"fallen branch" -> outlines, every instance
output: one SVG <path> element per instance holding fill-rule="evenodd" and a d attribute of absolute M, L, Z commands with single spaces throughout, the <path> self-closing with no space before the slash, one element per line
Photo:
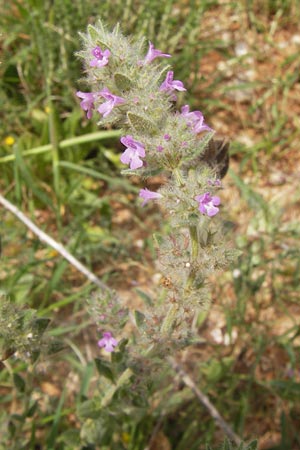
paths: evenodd
<path fill-rule="evenodd" d="M 3 206 L 13 214 L 35 234 L 40 240 L 48 245 L 54 249 L 65 259 L 74 267 L 79 271 L 90 281 L 102 289 L 105 290 L 109 289 L 103 282 L 78 260 L 61 244 L 56 241 L 51 237 L 39 228 L 14 205 L 11 203 L 0 194 L 0 203 Z"/>
<path fill-rule="evenodd" d="M 202 393 L 193 380 L 184 370 L 180 364 L 172 358 L 168 358 L 171 366 L 185 384 L 188 387 L 192 390 L 199 401 L 206 407 L 210 414 L 214 419 L 218 426 L 219 426 L 229 439 L 235 442 L 235 444 L 240 445 L 242 442 L 241 438 L 235 434 L 231 427 L 227 424 L 218 411 L 210 401 L 208 397 L 203 393 Z"/>

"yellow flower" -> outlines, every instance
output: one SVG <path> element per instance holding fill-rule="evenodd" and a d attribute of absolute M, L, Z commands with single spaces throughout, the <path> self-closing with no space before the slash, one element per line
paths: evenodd
<path fill-rule="evenodd" d="M 124 444 L 126 444 L 130 442 L 130 437 L 129 433 L 125 432 L 123 432 L 122 435 L 122 440 Z"/>
<path fill-rule="evenodd" d="M 52 109 L 48 106 L 47 105 L 44 109 L 46 113 L 46 114 L 50 114 L 51 110 Z"/>
<path fill-rule="evenodd" d="M 14 137 L 10 136 L 7 136 L 4 140 L 5 145 L 10 146 L 12 146 L 15 142 L 15 141 Z"/>

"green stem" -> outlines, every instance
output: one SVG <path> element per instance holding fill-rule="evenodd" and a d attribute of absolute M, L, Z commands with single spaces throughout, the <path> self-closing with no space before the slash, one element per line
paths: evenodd
<path fill-rule="evenodd" d="M 177 168 L 173 170 L 173 176 L 174 176 L 176 183 L 177 181 L 178 186 L 184 186 L 185 184 L 185 182 L 181 172 L 181 171 Z"/>
<path fill-rule="evenodd" d="M 198 232 L 197 227 L 196 225 L 193 225 L 189 227 L 190 238 L 191 242 L 191 258 L 192 262 L 196 260 L 198 258 L 199 248 Z M 193 268 L 191 268 L 188 278 L 186 283 L 185 290 L 188 290 L 191 285 L 193 284 L 195 277 L 195 273 Z"/>
<path fill-rule="evenodd" d="M 64 140 L 57 144 L 59 149 L 62 149 L 75 146 L 86 143 L 95 141 L 119 137 L 121 133 L 119 130 L 114 130 L 112 131 L 103 131 L 95 132 L 76 137 L 71 138 Z M 22 154 L 23 157 L 36 155 L 52 151 L 52 144 L 48 144 L 46 145 L 40 146 L 30 149 L 23 151 Z M 11 154 L 13 155 L 8 155 L 0 158 L 0 164 L 10 162 L 16 159 L 15 155 Z"/>
<path fill-rule="evenodd" d="M 195 225 L 193 225 L 189 227 L 190 236 L 191 240 L 191 250 L 192 260 L 193 260 L 197 259 L 198 255 L 199 248 L 198 235 L 197 226 Z"/>
<path fill-rule="evenodd" d="M 162 334 L 169 334 L 172 332 L 177 315 L 178 307 L 178 305 L 176 304 L 172 304 L 162 324 L 161 329 Z"/>
<path fill-rule="evenodd" d="M 61 227 L 61 223 L 60 208 L 61 204 L 60 181 L 59 155 L 58 135 L 55 120 L 55 116 L 54 107 L 51 99 L 50 88 L 49 86 L 48 101 L 48 106 L 50 111 L 49 116 L 49 136 L 51 144 L 52 156 L 53 180 L 54 187 L 54 191 L 56 195 L 57 202 L 56 213 L 58 228 L 60 231 Z"/>

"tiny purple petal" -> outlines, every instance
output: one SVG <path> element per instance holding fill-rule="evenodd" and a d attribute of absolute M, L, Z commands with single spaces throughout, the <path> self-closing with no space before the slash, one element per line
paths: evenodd
<path fill-rule="evenodd" d="M 189 109 L 189 105 L 184 105 L 181 109 L 181 115 L 186 118 L 188 127 L 191 127 L 192 131 L 197 134 L 202 132 L 205 131 L 212 131 L 212 130 L 209 126 L 204 123 L 204 119 L 203 115 L 200 111 L 196 111 L 190 112 Z"/>
<path fill-rule="evenodd" d="M 207 184 L 211 186 L 222 187 L 222 184 L 220 179 L 214 179 L 216 180 L 210 179 L 208 179 Z"/>
<path fill-rule="evenodd" d="M 142 204 L 142 206 L 143 206 L 148 203 L 149 200 L 155 199 L 162 198 L 162 196 L 160 193 L 153 191 L 148 190 L 147 188 L 140 190 L 139 197 L 143 198 L 144 200 Z"/>
<path fill-rule="evenodd" d="M 164 150 L 163 146 L 159 145 L 157 147 L 157 151 L 160 152 L 162 152 Z"/>
<path fill-rule="evenodd" d="M 159 91 L 165 91 L 170 93 L 174 90 L 182 91 L 186 91 L 182 82 L 178 80 L 173 80 L 174 71 L 168 71 L 165 81 L 162 83 L 159 89 L 161 90 Z"/>
<path fill-rule="evenodd" d="M 170 141 L 171 140 L 171 136 L 169 134 L 165 134 L 163 137 L 166 141 Z"/>
<path fill-rule="evenodd" d="M 167 58 L 171 57 L 171 55 L 162 53 L 160 50 L 155 49 L 153 44 L 150 41 L 149 43 L 149 48 L 143 63 L 146 64 L 152 62 L 155 58 L 160 57 L 167 57 Z"/>
<path fill-rule="evenodd" d="M 87 92 L 87 93 L 79 91 L 76 94 L 76 96 L 82 99 L 80 105 L 83 110 L 87 112 L 87 118 L 90 119 L 91 119 L 93 113 L 93 109 L 95 109 L 94 103 L 95 97 L 96 94 Z"/>
<path fill-rule="evenodd" d="M 103 88 L 99 93 L 99 95 L 103 97 L 106 101 L 101 105 L 98 107 L 97 111 L 105 117 L 109 115 L 110 114 L 114 107 L 125 102 L 126 101 L 122 97 L 116 96 L 110 92 L 108 88 Z"/>
<path fill-rule="evenodd" d="M 145 157 L 145 149 L 143 144 L 137 141 L 135 141 L 131 135 L 126 135 L 120 139 L 121 143 L 127 147 L 123 153 L 120 158 L 121 162 L 125 164 L 130 164 L 130 169 L 134 170 L 143 166 L 143 162 L 141 158 Z"/>
<path fill-rule="evenodd" d="M 201 195 L 195 197 L 195 199 L 199 204 L 199 211 L 203 214 L 205 214 L 211 217 L 215 215 L 219 212 L 219 208 L 216 207 L 219 206 L 221 202 L 219 197 L 215 196 L 211 197 L 211 193 L 207 192 L 205 194 Z"/>
<path fill-rule="evenodd" d="M 104 66 L 108 64 L 108 60 L 110 55 L 111 55 L 111 52 L 107 49 L 103 51 L 102 50 L 99 46 L 96 46 L 96 47 L 92 49 L 92 54 L 94 57 L 95 58 L 91 60 L 90 65 L 92 67 L 97 67 L 99 68 Z"/>
<path fill-rule="evenodd" d="M 102 348 L 108 352 L 113 352 L 118 343 L 116 339 L 111 336 L 113 335 L 109 332 L 103 332 L 102 336 L 104 337 L 98 341 L 98 345 L 101 349 Z"/>

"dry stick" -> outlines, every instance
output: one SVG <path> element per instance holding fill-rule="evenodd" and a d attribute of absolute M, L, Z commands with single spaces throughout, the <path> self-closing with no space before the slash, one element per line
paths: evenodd
<path fill-rule="evenodd" d="M 182 380 L 185 384 L 188 387 L 192 390 L 198 399 L 208 410 L 211 416 L 213 417 L 217 424 L 230 439 L 235 442 L 235 444 L 239 445 L 243 442 L 238 435 L 237 436 L 228 424 L 227 424 L 218 411 L 210 401 L 208 397 L 200 391 L 196 384 L 188 374 L 184 370 L 179 363 L 172 358 L 168 358 L 169 362 L 172 367 Z"/>
<path fill-rule="evenodd" d="M 59 253 L 72 265 L 79 271 L 86 276 L 86 278 L 103 290 L 108 290 L 109 288 L 95 275 L 71 254 L 68 251 L 63 245 L 57 242 L 51 237 L 43 231 L 41 230 L 28 218 L 14 205 L 11 203 L 0 194 L 0 203 L 8 210 L 13 214 L 22 222 L 43 242 L 44 242 L 53 248 Z"/>

